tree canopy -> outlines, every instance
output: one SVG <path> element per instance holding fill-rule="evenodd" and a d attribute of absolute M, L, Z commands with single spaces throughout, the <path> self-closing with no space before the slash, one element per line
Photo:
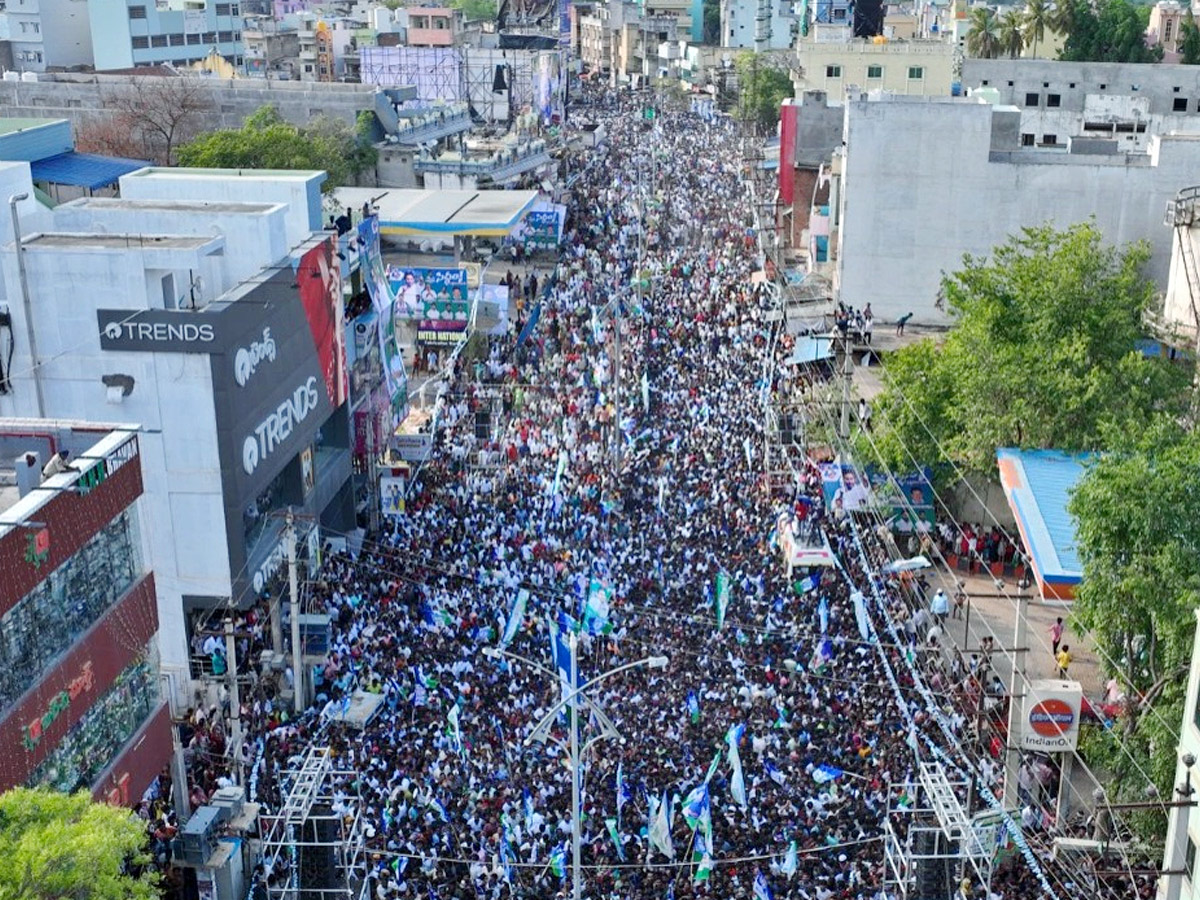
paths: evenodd
<path fill-rule="evenodd" d="M 1055 15 L 1058 30 L 1067 36 L 1059 58 L 1066 61 L 1094 61 L 1140 63 L 1155 62 L 1162 59 L 1162 47 L 1147 47 L 1145 35 L 1149 14 L 1149 7 L 1126 0 L 1099 0 L 1094 4 L 1089 0 L 1063 0 Z"/>
<path fill-rule="evenodd" d="M 1184 19 L 1180 26 L 1181 38 L 1179 45 L 1180 60 L 1181 64 L 1194 65 L 1200 64 L 1200 29 L 1197 25 L 1193 12 L 1190 7 L 1186 11 Z"/>
<path fill-rule="evenodd" d="M 970 9 L 969 27 L 967 37 L 967 51 L 970 56 L 978 58 L 994 58 L 1000 54 L 1002 45 L 1001 23 L 994 9 L 986 6 L 975 6 Z"/>
<path fill-rule="evenodd" d="M 774 129 L 780 117 L 780 105 L 783 99 L 794 95 L 794 88 L 789 73 L 776 67 L 771 58 L 751 51 L 745 51 L 737 56 L 735 61 L 740 97 L 736 112 L 738 118 L 763 130 Z"/>
<path fill-rule="evenodd" d="M 1171 795 L 1178 730 L 1183 714 L 1188 669 L 1196 626 L 1195 609 L 1200 606 L 1200 436 L 1184 431 L 1176 420 L 1160 416 L 1145 429 L 1117 439 L 1114 449 L 1093 462 L 1071 497 L 1069 508 L 1076 521 L 1076 541 L 1083 564 L 1083 577 L 1071 614 L 1093 633 L 1106 677 L 1116 677 L 1127 697 L 1124 713 L 1116 720 L 1113 736 L 1100 736 L 1086 747 L 1090 762 L 1101 764 L 1112 776 L 1110 799 L 1143 799 L 1146 778 L 1128 757 L 1136 758 L 1164 797 Z M 1156 810 L 1139 818 L 1139 830 L 1150 836 L 1165 833 L 1165 821 Z"/>
<path fill-rule="evenodd" d="M 302 128 L 285 121 L 274 106 L 264 106 L 247 118 L 240 129 L 226 129 L 209 132 L 178 148 L 177 156 L 180 166 L 191 167 L 289 169 L 320 169 L 327 172 L 328 177 L 323 187 L 326 191 L 354 182 L 358 175 L 374 166 L 378 155 L 370 141 L 369 123 L 371 114 L 360 116 L 357 127 L 353 128 L 341 120 L 325 116 L 317 116 Z"/>
<path fill-rule="evenodd" d="M 150 873 L 134 876 L 127 873 L 127 866 L 137 867 L 146 863 L 144 826 L 126 810 L 93 802 L 86 793 L 64 794 L 43 789 L 16 788 L 0 795 L 0 848 L 0 900 L 151 900 L 158 895 Z"/>
<path fill-rule="evenodd" d="M 1154 410 L 1175 414 L 1186 406 L 1187 372 L 1163 360 L 1147 358 L 1136 349 L 1142 314 L 1154 298 L 1155 286 L 1140 274 L 1149 251 L 1145 245 L 1107 246 L 1095 224 L 1084 222 L 1059 231 L 1048 225 L 1026 229 L 994 249 L 990 257 L 964 256 L 963 269 L 943 279 L 942 291 L 956 322 L 940 346 L 929 338 L 887 355 L 885 389 L 875 401 L 875 442 L 886 466 L 908 470 L 914 461 L 929 465 L 944 461 L 943 452 L 968 471 L 994 478 L 997 446 L 1093 450 L 1106 448 L 1115 433 L 1140 430 Z"/>

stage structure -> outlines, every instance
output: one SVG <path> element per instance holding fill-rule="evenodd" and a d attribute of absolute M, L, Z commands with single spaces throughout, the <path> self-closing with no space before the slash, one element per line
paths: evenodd
<path fill-rule="evenodd" d="M 279 812 L 260 814 L 259 830 L 262 837 L 262 857 L 265 869 L 272 875 L 267 892 L 271 900 L 332 900 L 336 898 L 358 898 L 366 900 L 364 832 L 361 797 L 356 786 L 357 772 L 333 769 L 333 758 L 328 747 L 309 747 L 298 769 L 280 772 L 281 791 L 285 799 Z"/>

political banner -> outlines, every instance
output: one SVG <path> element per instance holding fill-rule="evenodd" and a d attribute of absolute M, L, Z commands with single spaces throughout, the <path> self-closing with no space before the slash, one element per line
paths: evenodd
<path fill-rule="evenodd" d="M 919 521 L 932 525 L 935 521 L 934 495 L 932 485 L 932 470 L 928 468 L 898 476 L 892 476 L 888 473 L 868 467 L 866 473 L 876 503 L 885 509 L 890 508 L 889 517 L 895 521 L 907 521 L 914 526 Z"/>
<path fill-rule="evenodd" d="M 558 245 L 560 216 L 558 210 L 535 210 L 528 213 L 524 219 L 523 240 L 524 246 L 527 251 L 542 249 L 553 249 Z"/>
<path fill-rule="evenodd" d="M 466 329 L 470 310 L 468 275 L 466 268 L 428 268 L 391 266 L 388 270 L 388 282 L 397 300 L 393 315 L 403 318 L 419 320 L 419 328 L 425 330 L 461 331 Z"/>

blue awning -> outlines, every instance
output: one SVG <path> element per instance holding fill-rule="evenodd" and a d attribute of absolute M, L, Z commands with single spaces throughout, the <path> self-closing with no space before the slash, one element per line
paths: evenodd
<path fill-rule="evenodd" d="M 66 152 L 30 163 L 33 181 L 76 186 L 94 190 L 116 183 L 120 177 L 151 165 L 151 162 L 77 152 Z"/>
<path fill-rule="evenodd" d="M 819 336 L 802 336 L 797 338 L 792 355 L 784 361 L 784 365 L 793 365 L 817 362 L 830 358 L 833 354 L 831 346 L 833 339 L 826 335 Z"/>

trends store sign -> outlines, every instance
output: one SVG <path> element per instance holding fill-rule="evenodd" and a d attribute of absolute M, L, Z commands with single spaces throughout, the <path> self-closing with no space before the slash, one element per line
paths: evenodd
<path fill-rule="evenodd" d="M 221 347 L 218 338 L 222 332 L 218 327 L 219 316 L 211 313 L 164 310 L 109 310 L 101 309 L 97 311 L 101 350 L 110 351 L 208 353 L 217 352 Z"/>
<path fill-rule="evenodd" d="M 229 306 L 220 316 L 221 329 L 230 336 L 223 349 L 210 355 L 222 469 L 229 498 L 239 504 L 258 495 L 287 464 L 314 440 L 317 430 L 348 397 L 348 381 L 340 274 L 328 240 L 305 253 L 296 271 L 284 269 Z"/>

